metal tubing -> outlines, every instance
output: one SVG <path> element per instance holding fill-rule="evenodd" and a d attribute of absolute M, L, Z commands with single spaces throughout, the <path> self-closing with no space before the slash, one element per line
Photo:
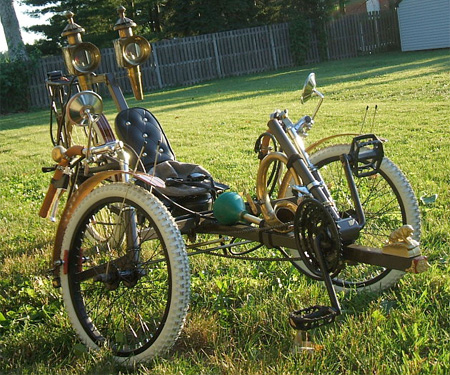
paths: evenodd
<path fill-rule="evenodd" d="M 351 197 L 354 203 L 358 222 L 360 227 L 360 231 L 366 224 L 365 216 L 359 197 L 356 187 L 348 159 L 350 157 L 346 154 L 340 155 L 340 157 L 344 170 L 347 181 L 350 191 Z"/>
<path fill-rule="evenodd" d="M 273 119 L 268 122 L 268 126 L 271 132 L 277 139 L 283 151 L 287 156 L 289 160 L 293 160 L 292 166 L 297 174 L 299 175 L 305 186 L 307 186 L 311 193 L 319 202 L 324 203 L 329 201 L 326 195 L 323 191 L 319 182 L 314 177 L 307 166 L 304 160 L 300 157 L 295 159 L 290 159 L 298 155 L 299 155 L 286 134 L 279 124 L 277 120 Z M 330 212 L 335 220 L 341 219 L 335 209 L 330 204 Z"/>
<path fill-rule="evenodd" d="M 128 108 L 128 105 L 120 87 L 117 83 L 113 74 L 109 73 L 98 75 L 91 78 L 93 83 L 102 83 L 106 84 L 106 85 L 118 111 L 121 111 Z"/>
<path fill-rule="evenodd" d="M 294 249 L 297 248 L 295 237 L 290 233 L 283 233 L 268 231 L 260 231 L 253 227 L 243 224 L 238 224 L 231 226 L 220 225 L 208 220 L 202 220 L 197 225 L 195 217 L 186 217 L 176 222 L 181 229 L 185 228 L 185 232 L 193 230 L 197 233 L 203 233 L 220 235 L 224 235 L 259 242 L 270 248 L 273 247 L 281 247 Z M 343 259 L 352 262 L 374 265 L 397 270 L 406 271 L 411 265 L 414 260 L 420 258 L 421 254 L 415 254 L 408 257 L 397 256 L 383 253 L 381 249 L 352 244 L 343 247 Z"/>

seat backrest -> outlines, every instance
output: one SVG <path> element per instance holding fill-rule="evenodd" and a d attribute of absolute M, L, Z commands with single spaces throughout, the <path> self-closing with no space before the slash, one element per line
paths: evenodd
<path fill-rule="evenodd" d="M 120 112 L 115 119 L 115 128 L 118 138 L 133 149 L 137 155 L 142 155 L 141 160 L 147 172 L 154 165 L 156 160 L 157 164 L 169 160 L 175 160 L 175 155 L 165 134 L 160 124 L 151 112 L 143 108 L 129 108 Z"/>

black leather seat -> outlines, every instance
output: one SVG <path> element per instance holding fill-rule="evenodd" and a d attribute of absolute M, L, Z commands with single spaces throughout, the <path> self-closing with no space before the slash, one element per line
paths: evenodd
<path fill-rule="evenodd" d="M 228 186 L 216 183 L 208 171 L 197 165 L 179 162 L 175 160 L 175 155 L 161 126 L 151 112 L 142 108 L 130 108 L 122 111 L 117 115 L 115 122 L 115 128 L 118 138 L 135 151 L 135 155 L 130 164 L 133 169 L 138 155 L 142 155 L 141 160 L 146 172 L 161 178 L 166 182 L 166 188 L 155 189 L 159 192 L 159 197 L 168 207 L 174 216 L 182 215 L 187 213 L 173 202 L 194 211 L 205 211 L 211 209 L 213 200 L 217 193 L 228 188 Z"/>
<path fill-rule="evenodd" d="M 175 160 L 175 155 L 165 134 L 160 124 L 151 112 L 143 108 L 129 108 L 120 112 L 115 119 L 115 128 L 118 138 L 133 149 L 137 155 L 142 155 L 141 159 L 146 171 L 153 167 L 155 163 L 155 157 L 157 164 L 169 160 Z M 133 162 L 130 166 L 134 167 Z"/>

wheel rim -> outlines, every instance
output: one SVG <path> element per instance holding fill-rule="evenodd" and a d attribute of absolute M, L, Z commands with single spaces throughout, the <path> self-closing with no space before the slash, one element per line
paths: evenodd
<path fill-rule="evenodd" d="M 99 347 L 107 346 L 115 355 L 126 357 L 139 354 L 151 346 L 159 336 L 167 319 L 172 295 L 170 265 L 165 244 L 160 233 L 147 213 L 136 205 L 130 206 L 128 202 L 120 198 L 110 198 L 99 202 L 87 212 L 76 231 L 69 254 L 68 265 L 68 277 L 70 293 L 74 308 L 83 329 Z M 136 223 L 138 243 L 129 241 L 132 226 L 131 221 Z M 138 252 L 126 251 L 133 246 L 140 250 L 139 257 L 135 256 Z"/>

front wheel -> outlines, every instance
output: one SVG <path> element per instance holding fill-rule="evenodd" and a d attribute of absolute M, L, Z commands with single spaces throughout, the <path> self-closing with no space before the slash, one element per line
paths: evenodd
<path fill-rule="evenodd" d="M 414 229 L 414 239 L 420 240 L 421 226 L 419 209 L 416 197 L 407 179 L 398 167 L 386 157 L 382 161 L 379 172 L 372 176 L 357 178 L 355 180 L 361 203 L 366 216 L 366 224 L 360 233 L 357 243 L 361 245 L 377 248 L 382 248 L 392 231 L 406 224 L 410 224 Z M 342 217 L 355 216 L 355 210 L 345 176 L 344 170 L 339 158 L 343 154 L 348 154 L 351 145 L 335 145 L 323 149 L 311 155 L 311 161 L 319 170 L 322 177 L 330 192 L 339 212 Z M 345 289 L 368 290 L 374 291 L 381 290 L 391 287 L 403 276 L 404 272 L 366 264 L 346 265 L 333 282 L 337 291 Z M 305 269 L 305 265 L 298 262 L 295 266 Z M 291 250 L 294 254 L 297 250 Z"/>
<path fill-rule="evenodd" d="M 63 241 L 64 265 L 61 269 L 61 281 L 64 300 L 71 323 L 83 342 L 92 349 L 104 348 L 119 362 L 129 365 L 151 359 L 168 351 L 179 335 L 184 323 L 188 307 L 190 287 L 190 276 L 187 256 L 181 235 L 173 219 L 160 201 L 151 194 L 138 186 L 121 183 L 114 183 L 97 188 L 85 198 L 75 210 L 68 224 Z"/>

